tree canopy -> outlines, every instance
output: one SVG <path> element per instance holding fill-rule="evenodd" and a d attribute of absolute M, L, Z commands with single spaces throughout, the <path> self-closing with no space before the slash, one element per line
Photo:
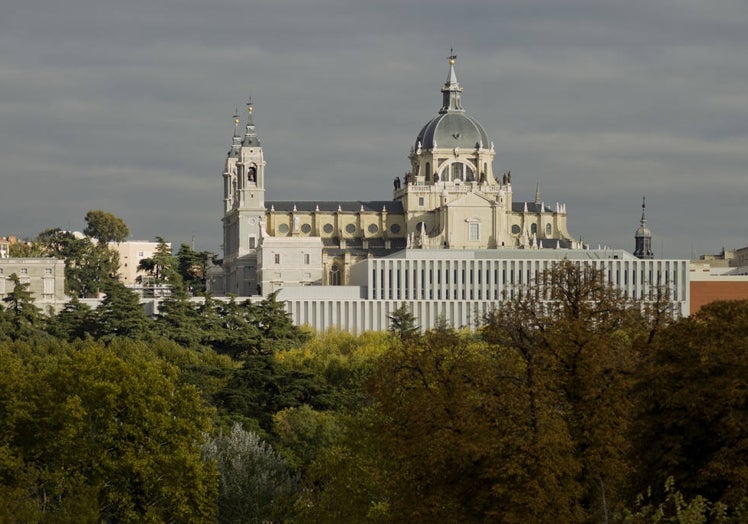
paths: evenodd
<path fill-rule="evenodd" d="M 108 212 L 100 210 L 92 210 L 87 212 L 85 219 L 85 224 L 84 234 L 95 239 L 100 243 L 119 242 L 126 240 L 129 235 L 129 228 L 123 220 Z"/>

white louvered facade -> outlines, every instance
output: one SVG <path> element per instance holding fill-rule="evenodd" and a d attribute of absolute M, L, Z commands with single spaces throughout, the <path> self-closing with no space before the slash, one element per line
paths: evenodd
<path fill-rule="evenodd" d="M 351 269 L 352 281 L 359 285 L 340 288 L 328 286 L 284 289 L 278 297 L 286 302 L 288 311 L 297 325 L 308 325 L 320 331 L 332 328 L 358 333 L 368 330 L 386 330 L 389 325 L 388 316 L 403 304 L 408 306 L 423 329 L 432 329 L 441 315 L 453 326 L 475 328 L 484 314 L 500 305 L 502 301 L 514 298 L 534 284 L 541 274 L 564 259 L 602 271 L 609 284 L 621 290 L 627 297 L 645 302 L 656 298 L 658 290 L 667 290 L 676 316 L 686 316 L 689 310 L 689 273 L 687 260 L 641 260 L 622 250 L 554 250 L 529 252 L 524 250 L 490 251 L 406 250 L 390 257 L 364 260 Z"/>

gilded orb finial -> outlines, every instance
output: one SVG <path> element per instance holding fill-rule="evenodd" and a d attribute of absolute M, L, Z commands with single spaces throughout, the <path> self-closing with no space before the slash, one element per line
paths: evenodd
<path fill-rule="evenodd" d="M 247 107 L 247 111 L 250 113 L 252 113 L 253 109 L 252 105 L 252 101 L 251 96 L 248 98 Z"/>
<path fill-rule="evenodd" d="M 450 48 L 450 56 L 448 57 L 450 65 L 454 65 L 456 60 L 457 56 L 454 52 L 454 48 Z"/>

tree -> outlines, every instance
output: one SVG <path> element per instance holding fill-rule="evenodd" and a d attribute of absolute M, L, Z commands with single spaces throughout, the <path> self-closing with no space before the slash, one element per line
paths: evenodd
<path fill-rule="evenodd" d="M 203 320 L 196 306 L 190 300 L 183 288 L 179 287 L 172 290 L 172 293 L 160 302 L 159 311 L 154 326 L 160 335 L 175 341 L 182 345 L 195 348 L 201 345 L 206 337 L 202 329 Z"/>
<path fill-rule="evenodd" d="M 138 276 L 138 280 L 143 283 L 152 286 L 158 286 L 168 284 L 174 288 L 181 288 L 182 284 L 182 280 L 178 270 L 179 261 L 171 252 L 171 247 L 163 237 L 156 237 L 158 245 L 152 257 L 140 260 L 138 267 L 138 271 L 144 271 L 149 277 Z"/>
<path fill-rule="evenodd" d="M 416 336 L 420 331 L 420 326 L 417 325 L 415 317 L 412 313 L 407 305 L 403 304 L 388 316 L 390 323 L 388 331 L 402 340 L 403 340 Z"/>
<path fill-rule="evenodd" d="M 212 253 L 207 251 L 195 252 L 187 243 L 181 244 L 176 256 L 178 260 L 178 269 L 184 283 L 189 292 L 194 295 L 198 295 L 205 292 L 206 286 L 206 279 L 207 269 L 216 256 Z"/>
<path fill-rule="evenodd" d="M 149 338 L 152 321 L 143 310 L 139 296 L 119 282 L 109 282 L 104 289 L 106 295 L 102 302 L 95 312 L 94 320 L 96 325 L 95 330 L 96 338 L 108 340 L 117 337 L 136 339 Z"/>
<path fill-rule="evenodd" d="M 659 334 L 647 356 L 637 389 L 638 410 L 633 436 L 637 470 L 633 491 L 640 492 L 663 485 L 671 475 L 677 487 L 688 498 L 699 496 L 733 508 L 748 507 L 748 390 L 745 386 L 748 373 L 748 301 L 726 301 L 710 303 L 692 317 L 680 320 Z"/>
<path fill-rule="evenodd" d="M 632 393 L 642 351 L 652 330 L 651 320 L 663 321 L 660 316 L 650 320 L 642 316 L 640 306 L 625 299 L 620 292 L 609 285 L 601 272 L 588 266 L 565 262 L 537 276 L 536 286 L 525 289 L 520 298 L 508 302 L 486 316 L 482 332 L 485 340 L 515 354 L 525 367 L 524 381 L 528 386 L 530 423 L 534 433 L 542 413 L 553 410 L 561 416 L 562 427 L 558 430 L 567 432 L 582 466 L 576 478 L 580 489 L 574 500 L 592 520 L 604 521 L 625 503 L 625 487 L 632 468 L 629 458 L 630 443 L 627 437 L 633 415 Z"/>
<path fill-rule="evenodd" d="M 272 355 L 255 355 L 246 358 L 241 368 L 234 371 L 224 388 L 215 395 L 214 400 L 223 417 L 229 420 L 240 420 L 253 429 L 269 433 L 272 429 L 273 417 L 277 412 L 289 407 L 296 407 L 306 404 L 320 410 L 332 408 L 330 389 L 309 371 L 289 369 L 279 364 Z"/>
<path fill-rule="evenodd" d="M 29 475 L 15 475 L 12 505 L 18 507 L 30 501 L 39 515 L 32 521 L 51 522 L 209 522 L 215 518 L 215 498 L 217 494 L 217 474 L 213 465 L 202 459 L 201 446 L 204 434 L 211 429 L 211 410 L 204 405 L 196 388 L 183 382 L 178 369 L 155 356 L 145 345 L 128 341 L 115 341 L 107 347 L 89 341 L 69 345 L 51 341 L 0 347 L 0 362 L 9 351 L 14 356 L 10 363 L 17 374 L 0 379 L 0 394 L 7 384 L 18 393 L 0 399 L 0 443 L 21 466 L 14 469 Z"/>
<path fill-rule="evenodd" d="M 106 243 L 92 241 L 89 237 L 77 238 L 73 233 L 56 228 L 43 231 L 36 240 L 45 255 L 65 260 L 66 291 L 70 294 L 81 298 L 97 296 L 98 292 L 109 282 L 116 280 L 119 268 L 119 257 L 117 252 L 109 247 Z"/>
<path fill-rule="evenodd" d="M 50 334 L 57 337 L 71 342 L 77 338 L 84 339 L 96 332 L 96 327 L 94 323 L 95 314 L 90 307 L 80 301 L 75 295 L 52 320 L 47 329 Z"/>
<path fill-rule="evenodd" d="M 5 306 L 6 316 L 6 321 L 10 324 L 11 330 L 9 333 L 11 339 L 28 338 L 35 334 L 41 332 L 42 323 L 43 319 L 39 308 L 34 305 L 32 294 L 29 290 L 29 284 L 21 282 L 17 274 L 13 273 L 8 278 L 12 284 L 13 288 L 2 300 Z"/>
<path fill-rule="evenodd" d="M 106 244 L 110 242 L 121 242 L 127 239 L 129 235 L 129 228 L 123 220 L 110 213 L 100 210 L 91 210 L 86 214 L 85 219 L 86 227 L 85 225 L 84 234 L 89 237 L 96 239 L 99 243 Z"/>
<path fill-rule="evenodd" d="M 217 502 L 219 522 L 230 524 L 271 522 L 271 519 L 282 518 L 289 510 L 288 501 L 296 489 L 296 482 L 284 460 L 265 442 L 254 432 L 245 430 L 238 424 L 234 424 L 229 434 L 220 434 L 212 438 L 204 446 L 206 456 L 215 462 L 220 474 L 220 490 Z"/>
<path fill-rule="evenodd" d="M 328 411 L 317 411 L 307 405 L 296 407 L 286 408 L 276 413 L 273 418 L 273 430 L 276 436 L 280 454 L 284 457 L 291 468 L 296 471 L 305 471 L 325 450 L 333 445 L 339 439 L 341 431 L 341 425 L 336 414 Z"/>
<path fill-rule="evenodd" d="M 663 523 L 684 524 L 703 524 L 708 523 L 719 524 L 731 522 L 740 522 L 746 520 L 743 518 L 739 520 L 728 517 L 728 508 L 723 504 L 719 503 L 713 504 L 703 497 L 698 495 L 690 500 L 686 500 L 682 493 L 676 488 L 673 478 L 669 477 L 665 483 L 662 502 L 652 502 L 652 489 L 648 490 L 648 496 L 641 495 L 637 497 L 634 511 L 626 510 L 623 514 L 623 522 L 634 524 L 659 524 Z M 737 515 L 738 519 L 746 515 Z"/>

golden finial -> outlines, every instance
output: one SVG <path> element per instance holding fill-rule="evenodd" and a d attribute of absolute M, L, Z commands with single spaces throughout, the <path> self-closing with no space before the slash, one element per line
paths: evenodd
<path fill-rule="evenodd" d="M 457 56 L 454 52 L 454 48 L 450 48 L 450 52 L 449 61 L 450 65 L 454 65 L 456 60 Z"/>
<path fill-rule="evenodd" d="M 235 107 L 235 112 L 233 116 L 234 121 L 235 125 L 238 125 L 239 123 L 238 106 L 236 109 Z"/>
<path fill-rule="evenodd" d="M 248 98 L 247 107 L 247 111 L 251 114 L 253 110 L 251 96 Z"/>

